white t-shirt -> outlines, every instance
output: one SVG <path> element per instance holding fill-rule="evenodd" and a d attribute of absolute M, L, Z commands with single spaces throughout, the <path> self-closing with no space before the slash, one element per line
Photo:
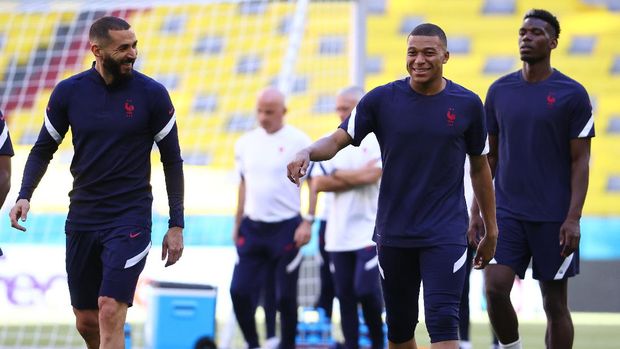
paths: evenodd
<path fill-rule="evenodd" d="M 335 192 L 326 200 L 330 200 L 325 239 L 325 249 L 330 252 L 351 251 L 375 244 L 372 240 L 377 210 L 379 189 L 379 181 L 376 183 L 357 187 L 351 190 L 340 192 Z M 374 134 L 368 134 L 362 142 L 359 147 L 350 146 L 343 149 L 333 158 L 322 163 L 329 174 L 337 169 L 357 169 L 362 167 L 372 160 L 377 160 L 376 166 L 381 168 L 381 155 L 379 145 Z"/>
<path fill-rule="evenodd" d="M 245 181 L 245 197 L 244 214 L 254 221 L 277 222 L 292 218 L 300 213 L 300 189 L 288 180 L 286 173 L 287 164 L 292 160 L 297 152 L 311 143 L 311 139 L 306 134 L 292 126 L 286 125 L 273 134 L 267 133 L 264 129 L 259 127 L 241 136 L 235 145 L 235 162 L 238 172 Z"/>

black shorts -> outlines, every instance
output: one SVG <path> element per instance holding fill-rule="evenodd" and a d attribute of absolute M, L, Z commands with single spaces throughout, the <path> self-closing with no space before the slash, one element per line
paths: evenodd
<path fill-rule="evenodd" d="M 531 259 L 532 263 L 533 279 L 544 281 L 559 280 L 577 275 L 579 271 L 579 250 L 565 258 L 561 256 L 562 247 L 559 242 L 559 233 L 562 222 L 539 222 L 525 221 L 498 214 L 497 218 L 499 233 L 495 256 L 491 263 L 509 266 L 522 280 L 524 276 Z"/>

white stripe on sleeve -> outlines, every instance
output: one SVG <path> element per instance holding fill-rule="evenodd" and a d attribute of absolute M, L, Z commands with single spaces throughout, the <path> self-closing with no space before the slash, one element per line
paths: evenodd
<path fill-rule="evenodd" d="M 45 122 L 45 127 L 48 132 L 52 138 L 56 141 L 56 143 L 60 144 L 62 140 L 62 138 L 59 133 L 54 127 L 46 114 L 44 124 Z"/>
<path fill-rule="evenodd" d="M 594 121 L 593 119 L 593 115 L 591 115 L 588 121 L 580 133 L 579 132 L 578 138 L 584 138 L 588 136 L 593 126 Z"/>
<path fill-rule="evenodd" d="M 160 141 L 167 136 L 172 129 L 174 125 L 176 120 L 176 116 L 173 115 L 169 121 L 160 132 L 157 133 L 154 138 L 155 142 L 159 142 Z"/>
<path fill-rule="evenodd" d="M 480 155 L 485 155 L 489 153 L 490 149 L 488 137 L 487 135 L 485 138 L 485 145 L 483 150 Z"/>
<path fill-rule="evenodd" d="M 2 148 L 5 144 L 8 138 L 8 126 L 5 121 L 4 126 L 2 133 L 0 135 L 0 148 Z"/>
<path fill-rule="evenodd" d="M 357 107 L 355 107 L 352 111 L 350 116 L 349 119 L 347 127 L 347 133 L 352 137 L 350 138 L 355 138 L 355 131 L 356 113 Z"/>

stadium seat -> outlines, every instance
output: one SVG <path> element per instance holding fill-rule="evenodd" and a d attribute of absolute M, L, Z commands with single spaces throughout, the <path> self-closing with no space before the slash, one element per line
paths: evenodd
<path fill-rule="evenodd" d="M 611 134 L 616 135 L 620 135 L 620 113 L 619 115 L 615 115 L 611 117 L 610 117 L 607 128 L 606 132 L 611 135 Z"/>
<path fill-rule="evenodd" d="M 471 39 L 466 36 L 454 36 L 450 37 L 449 44 L 449 48 L 450 54 L 469 54 L 471 51 Z"/>
<path fill-rule="evenodd" d="M 608 178 L 607 187 L 607 191 L 609 192 L 613 192 L 620 193 L 620 175 L 613 175 Z"/>
<path fill-rule="evenodd" d="M 483 69 L 483 73 L 488 74 L 505 74 L 513 70 L 517 62 L 515 58 L 511 56 L 492 56 L 487 58 Z"/>
<path fill-rule="evenodd" d="M 620 54 L 618 55 L 616 55 L 613 59 L 613 63 L 610 72 L 612 74 L 620 74 Z"/>
<path fill-rule="evenodd" d="M 569 53 L 574 54 L 591 54 L 597 42 L 597 37 L 589 35 L 587 36 L 576 36 L 572 38 L 570 44 Z"/>
<path fill-rule="evenodd" d="M 515 0 L 486 0 L 483 9 L 483 13 L 489 15 L 494 15 L 501 14 L 499 15 L 507 14 L 511 14 L 515 12 L 516 5 L 515 4 Z"/>

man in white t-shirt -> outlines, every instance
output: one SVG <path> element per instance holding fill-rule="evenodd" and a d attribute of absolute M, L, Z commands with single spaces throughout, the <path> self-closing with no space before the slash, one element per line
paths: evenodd
<path fill-rule="evenodd" d="M 297 321 L 297 283 L 302 256 L 299 249 L 310 240 L 312 220 L 302 219 L 300 212 L 300 188 L 290 185 L 283 175 L 287 164 L 299 150 L 310 144 L 310 138 L 299 130 L 284 123 L 284 117 L 286 113 L 285 96 L 277 89 L 270 87 L 260 92 L 257 101 L 257 120 L 260 126 L 240 137 L 235 146 L 235 161 L 240 178 L 237 209 L 233 231 L 233 235 L 238 255 L 238 261 L 234 269 L 230 291 L 236 317 L 249 349 L 260 348 L 255 321 L 256 299 L 263 285 L 267 269 L 275 265 L 276 304 L 280 313 L 281 335 L 280 349 L 294 349 Z"/>
<path fill-rule="evenodd" d="M 363 316 L 368 327 L 373 349 L 383 348 L 384 344 L 383 324 L 381 315 L 383 308 L 379 277 L 378 261 L 375 248 L 375 244 L 372 240 L 378 203 L 379 183 L 382 171 L 379 144 L 372 133 L 364 139 L 359 147 L 347 147 L 331 159 L 320 163 L 329 175 L 317 175 L 312 182 L 313 189 L 319 192 L 332 192 L 327 198 L 330 209 L 328 213 L 325 237 L 325 250 L 328 251 L 333 274 L 335 293 L 339 300 L 342 330 L 345 340 L 345 349 L 358 348 L 359 334 L 358 304 L 362 305 Z M 364 93 L 362 89 L 355 87 L 350 87 L 340 92 L 337 98 L 337 108 L 342 120 L 346 119 Z M 340 108 L 348 109 L 348 113 L 340 113 Z"/>

